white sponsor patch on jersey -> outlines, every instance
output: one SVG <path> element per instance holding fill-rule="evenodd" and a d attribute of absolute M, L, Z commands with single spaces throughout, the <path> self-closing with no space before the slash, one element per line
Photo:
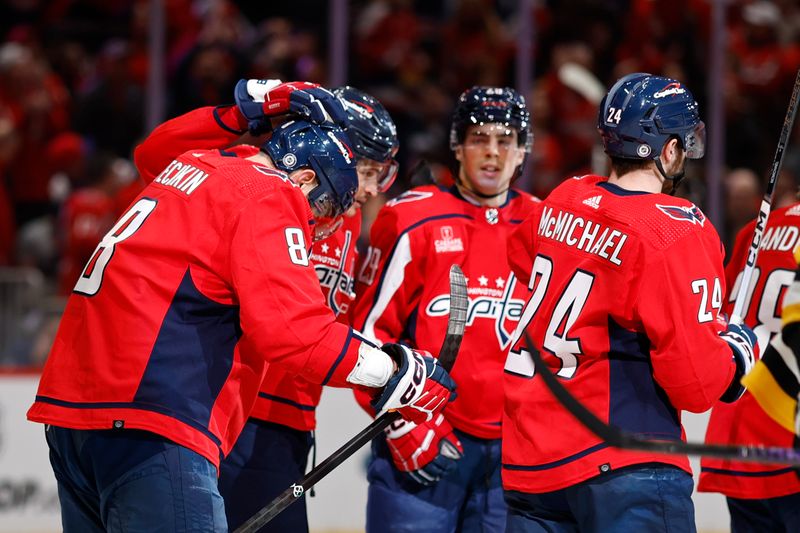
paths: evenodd
<path fill-rule="evenodd" d="M 436 254 L 437 253 L 460 252 L 464 250 L 462 239 L 459 237 L 454 237 L 452 226 L 442 226 L 440 229 L 441 239 L 435 239 L 434 242 Z"/>

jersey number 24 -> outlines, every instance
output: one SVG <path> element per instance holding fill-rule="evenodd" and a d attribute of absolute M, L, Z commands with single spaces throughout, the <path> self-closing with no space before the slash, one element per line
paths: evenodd
<path fill-rule="evenodd" d="M 546 328 L 542 346 L 546 350 L 561 359 L 561 368 L 555 375 L 568 379 L 574 377 L 579 361 L 578 356 L 582 353 L 580 339 L 570 336 L 569 331 L 581 313 L 591 291 L 595 277 L 592 273 L 580 269 L 575 271 L 555 306 Z M 553 270 L 553 263 L 550 258 L 540 255 L 535 258 L 532 271 L 530 288 L 534 291 L 524 310 L 513 336 L 511 347 L 505 366 L 506 372 L 530 378 L 534 375 L 535 369 L 530 354 L 525 343 L 518 342 L 536 315 L 548 289 Z"/>

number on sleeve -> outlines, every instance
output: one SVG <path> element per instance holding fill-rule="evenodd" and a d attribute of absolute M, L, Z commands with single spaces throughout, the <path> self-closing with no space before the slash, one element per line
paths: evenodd
<path fill-rule="evenodd" d="M 157 201 L 149 198 L 141 198 L 123 215 L 106 235 L 102 238 L 82 272 L 73 290 L 75 292 L 90 296 L 95 295 L 101 288 L 105 271 L 114 254 L 116 245 L 128 238 L 138 231 L 157 205 Z"/>
<path fill-rule="evenodd" d="M 285 228 L 285 235 L 287 243 L 289 256 L 292 263 L 303 266 L 308 266 L 309 264 L 308 252 L 305 245 L 303 231 L 299 228 Z"/>
<path fill-rule="evenodd" d="M 720 280 L 715 277 L 711 294 L 711 301 L 709 307 L 709 295 L 708 280 L 703 278 L 691 281 L 692 292 L 695 294 L 700 294 L 701 298 L 700 304 L 698 310 L 698 323 L 704 323 L 709 322 L 715 319 L 722 307 L 722 292 Z M 716 309 L 716 313 L 712 312 Z"/>
<path fill-rule="evenodd" d="M 371 285 L 377 272 L 381 256 L 381 250 L 378 248 L 370 246 L 367 251 L 367 255 L 361 267 L 358 277 L 358 281 L 367 285 Z"/>

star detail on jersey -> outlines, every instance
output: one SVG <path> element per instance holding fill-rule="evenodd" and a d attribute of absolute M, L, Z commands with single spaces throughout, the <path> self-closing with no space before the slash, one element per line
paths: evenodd
<path fill-rule="evenodd" d="M 499 277 L 495 279 L 495 283 L 497 287 L 502 289 L 503 288 L 505 284 L 505 280 L 501 277 Z"/>
<path fill-rule="evenodd" d="M 706 217 L 698 207 L 694 205 L 688 206 L 668 206 L 657 204 L 655 204 L 657 208 L 670 217 L 670 218 L 681 221 L 686 221 L 703 226 L 706 219 Z"/>
<path fill-rule="evenodd" d="M 482 275 L 478 278 L 478 280 L 481 286 L 487 286 L 488 282 L 488 278 L 486 276 Z"/>
<path fill-rule="evenodd" d="M 525 304 L 525 300 L 518 298 L 514 298 L 514 291 L 517 283 L 514 273 L 509 273 L 508 279 L 502 279 L 503 290 L 491 287 L 483 288 L 474 287 L 468 289 L 469 300 L 466 325 L 471 327 L 479 318 L 494 321 L 494 328 L 499 347 L 504 350 L 508 347 L 512 339 L 512 335 L 517 326 Z M 425 314 L 429 317 L 435 317 L 446 316 L 450 310 L 450 294 L 440 294 L 429 301 L 425 308 Z M 478 278 L 482 285 L 487 285 L 488 279 L 483 275 Z"/>
<path fill-rule="evenodd" d="M 327 254 L 329 250 L 329 246 L 326 244 L 322 244 L 321 246 L 321 250 L 322 252 Z"/>
<path fill-rule="evenodd" d="M 335 250 L 335 253 L 336 257 L 341 257 L 341 250 L 338 246 Z"/>

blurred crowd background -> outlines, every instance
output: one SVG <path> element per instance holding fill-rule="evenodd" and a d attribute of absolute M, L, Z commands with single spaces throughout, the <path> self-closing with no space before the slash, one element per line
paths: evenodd
<path fill-rule="evenodd" d="M 596 125 L 597 103 L 618 76 L 639 70 L 684 80 L 699 102 L 705 119 L 712 99 L 721 99 L 725 129 L 722 181 L 723 215 L 719 230 L 729 247 L 738 229 L 756 215 L 800 59 L 800 3 L 795 0 L 531 0 L 530 16 L 520 17 L 518 0 L 352 0 L 347 3 L 347 83 L 377 96 L 392 114 L 400 137 L 400 175 L 388 198 L 426 180 L 451 181 L 454 164 L 448 145 L 450 115 L 458 95 L 472 84 L 514 86 L 518 78 L 519 31 L 531 30 L 530 82 L 525 91 L 533 118 L 534 143 L 521 184 L 541 197 L 570 175 L 605 171 Z M 132 149 L 146 133 L 147 84 L 152 60 L 148 50 L 153 3 L 147 0 L 4 0 L 0 10 L 0 366 L 39 366 L 45 358 L 65 299 L 96 244 L 143 186 L 131 161 Z M 166 29 L 162 61 L 166 71 L 163 120 L 200 106 L 232 103 L 233 87 L 239 78 L 275 78 L 330 83 L 329 25 L 337 1 L 303 0 L 235 3 L 227 0 L 163 0 Z M 721 2 L 725 10 L 723 66 L 716 93 L 709 94 L 712 2 Z M 800 171 L 800 134 L 793 132 L 773 206 L 794 202 Z M 684 192 L 703 208 L 708 200 L 704 166 L 691 166 L 693 178 Z M 367 208 L 365 220 L 382 204 Z"/>

